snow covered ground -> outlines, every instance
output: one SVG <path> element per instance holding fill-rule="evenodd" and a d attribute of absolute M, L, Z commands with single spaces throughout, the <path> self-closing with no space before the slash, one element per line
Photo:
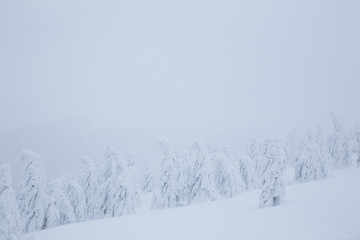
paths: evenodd
<path fill-rule="evenodd" d="M 332 172 L 328 179 L 312 182 L 288 186 L 285 197 L 286 203 L 280 206 L 269 208 L 258 208 L 260 191 L 256 190 L 243 193 L 234 198 L 179 208 L 164 210 L 145 211 L 149 206 L 150 196 L 143 197 L 146 201 L 137 214 L 62 226 L 25 235 L 25 240 L 73 240 L 84 239 L 88 240 L 149 239 L 177 239 L 181 240 L 188 239 L 249 239 L 262 240 L 266 239 L 289 240 L 316 240 L 360 240 L 360 169 L 349 168 Z"/>

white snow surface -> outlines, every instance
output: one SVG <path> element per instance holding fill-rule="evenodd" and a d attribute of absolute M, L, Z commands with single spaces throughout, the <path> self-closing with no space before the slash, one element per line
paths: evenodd
<path fill-rule="evenodd" d="M 137 214 L 61 226 L 42 231 L 35 232 L 25 235 L 25 240 L 74 240 L 82 239 L 91 240 L 146 239 L 167 240 L 204 239 L 208 240 L 215 239 L 247 239 L 262 240 L 266 239 L 289 240 L 313 240 L 356 240 L 360 239 L 360 168 L 350 168 L 332 172 L 327 179 L 311 182 L 291 185 L 286 188 L 285 203 L 279 206 L 267 208 L 258 208 L 260 190 L 244 192 L 233 198 L 173 209 L 145 211 L 144 207 L 149 206 L 150 196 L 145 196 L 143 206 Z"/>

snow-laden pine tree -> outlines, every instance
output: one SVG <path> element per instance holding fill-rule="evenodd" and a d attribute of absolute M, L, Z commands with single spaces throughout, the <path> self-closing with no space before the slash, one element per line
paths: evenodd
<path fill-rule="evenodd" d="M 161 209 L 168 208 L 177 207 L 180 200 L 180 188 L 178 180 L 179 174 L 179 164 L 174 151 L 172 147 L 169 142 L 165 139 L 160 139 L 156 145 L 160 151 L 161 164 L 160 173 L 160 179 L 159 184 L 154 192 L 154 195 L 152 201 L 152 209 Z"/>
<path fill-rule="evenodd" d="M 223 153 L 220 152 L 213 155 L 214 160 L 216 164 L 215 179 L 219 193 L 223 196 L 227 198 L 232 197 L 245 190 L 246 189 L 246 185 L 243 179 L 239 174 L 239 172 L 235 162 L 230 158 Z"/>
<path fill-rule="evenodd" d="M 93 163 L 89 158 L 85 156 L 85 157 L 82 158 L 82 163 L 84 164 L 85 168 L 84 172 L 82 173 L 81 180 L 81 185 L 84 193 L 86 204 L 86 216 L 87 220 L 91 220 L 99 218 L 100 212 L 100 210 L 99 212 L 101 202 L 100 199 L 100 187 L 98 179 L 98 175 Z"/>
<path fill-rule="evenodd" d="M 25 233 L 41 230 L 51 227 L 56 226 L 59 218 L 58 210 L 55 205 L 55 200 L 48 194 L 46 184 L 46 177 L 44 167 L 39 156 L 30 150 L 23 150 L 19 159 L 25 163 L 26 180 L 21 183 L 20 190 L 17 197 L 22 224 L 22 231 Z"/>
<path fill-rule="evenodd" d="M 62 225 L 72 223 L 76 221 L 74 210 L 67 197 L 64 190 L 64 181 L 61 177 L 61 179 L 57 179 L 51 182 L 50 186 L 49 187 L 49 192 L 51 196 L 55 199 L 55 204 L 59 211 L 59 217 L 57 225 Z"/>
<path fill-rule="evenodd" d="M 192 168 L 190 172 L 189 182 L 188 201 L 191 204 L 212 201 L 217 199 L 216 186 L 214 178 L 214 173 L 208 151 L 206 145 L 199 142 L 195 142 L 190 150 L 189 159 L 192 163 Z"/>
<path fill-rule="evenodd" d="M 340 139 L 339 154 L 335 160 L 335 167 L 338 168 L 350 167 L 352 164 L 352 157 L 351 152 L 352 152 L 350 144 L 350 138 L 347 134 L 343 133 Z"/>
<path fill-rule="evenodd" d="M 262 170 L 262 190 L 260 198 L 260 207 L 269 207 L 278 205 L 284 203 L 284 197 L 285 187 L 284 182 L 283 175 L 285 168 L 285 154 L 283 149 L 278 139 L 267 138 L 264 142 L 263 149 Z"/>
<path fill-rule="evenodd" d="M 321 179 L 327 177 L 327 168 L 320 149 L 319 145 L 311 142 L 306 144 L 298 161 L 295 168 L 295 176 L 297 181 L 302 182 L 312 181 Z"/>
<path fill-rule="evenodd" d="M 357 155 L 356 161 L 357 167 L 360 167 L 360 128 L 357 124 L 357 126 L 355 126 L 354 134 L 355 144 L 354 148 L 355 152 Z"/>
<path fill-rule="evenodd" d="M 287 138 L 285 144 L 285 152 L 288 162 L 289 165 L 291 166 L 295 166 L 302 152 L 302 148 L 304 147 L 304 138 L 298 135 L 297 131 L 295 129 Z"/>
<path fill-rule="evenodd" d="M 329 137 L 328 142 L 328 150 L 332 163 L 333 168 L 338 169 L 336 168 L 341 168 L 341 125 L 335 113 L 331 112 L 330 115 L 332 119 L 332 131 Z"/>
<path fill-rule="evenodd" d="M 15 193 L 12 187 L 12 183 L 10 170 L 10 166 L 7 164 L 2 164 L 0 167 L 0 239 L 5 240 L 15 240 L 19 238 L 21 230 L 20 229 L 20 218 L 16 202 Z"/>
<path fill-rule="evenodd" d="M 295 168 L 295 177 L 296 181 L 303 182 L 318 180 L 327 177 L 327 167 L 326 163 L 328 157 L 326 151 L 323 151 L 322 146 L 322 140 L 320 132 L 318 127 L 318 130 L 316 136 L 312 136 L 311 130 L 308 130 L 305 145 L 302 150 L 300 157 L 296 163 Z"/>
<path fill-rule="evenodd" d="M 141 205 L 141 201 L 140 199 L 142 190 L 141 178 L 140 173 L 137 167 L 136 162 L 136 156 L 134 152 L 130 151 L 127 151 L 125 155 L 125 164 L 126 164 L 125 168 L 129 183 L 133 185 L 134 193 L 135 191 L 134 199 L 135 203 L 135 207 L 139 207 Z"/>
<path fill-rule="evenodd" d="M 256 184 L 255 175 L 255 168 L 252 159 L 246 156 L 242 156 L 238 158 L 238 171 L 240 172 L 240 176 L 241 176 L 245 184 L 247 190 L 251 190 L 255 188 Z"/>
<path fill-rule="evenodd" d="M 137 203 L 137 194 L 135 190 L 133 185 L 129 181 L 129 173 L 127 170 L 127 164 L 123 157 L 120 153 L 107 149 L 106 156 L 106 165 L 104 169 L 103 176 L 103 182 L 101 191 L 102 199 L 103 197 L 101 206 L 102 216 L 107 217 L 111 217 L 120 216 L 126 214 L 131 214 L 135 212 L 135 207 Z"/>
<path fill-rule="evenodd" d="M 81 222 L 86 220 L 86 215 L 87 211 L 86 200 L 85 195 L 82 188 L 74 177 L 73 177 L 66 181 L 65 190 L 66 196 L 70 203 L 73 209 L 75 216 L 76 222 Z"/>
<path fill-rule="evenodd" d="M 143 180 L 143 191 L 146 192 L 153 192 L 154 188 L 153 175 L 153 169 L 151 167 L 147 167 L 144 171 Z"/>

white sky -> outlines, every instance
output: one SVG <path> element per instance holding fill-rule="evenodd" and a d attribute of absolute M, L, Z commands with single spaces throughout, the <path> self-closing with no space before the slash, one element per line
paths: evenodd
<path fill-rule="evenodd" d="M 257 129 L 261 127 L 290 127 L 303 124 L 315 124 L 328 118 L 328 112 L 335 111 L 345 121 L 355 122 L 360 116 L 360 51 L 360 1 L 121 1 L 48 1 L 37 0 L 33 1 L 0 1 L 0 82 L 1 130 L 45 122 L 74 118 L 104 119 L 118 122 L 124 125 L 162 125 L 181 126 L 194 125 L 244 127 Z"/>
<path fill-rule="evenodd" d="M 23 127 L 73 119 L 107 122 L 120 128 L 138 127 L 155 129 L 165 127 L 180 137 L 184 128 L 189 132 L 200 128 L 219 134 L 228 132 L 256 134 L 289 132 L 293 127 L 309 127 L 329 121 L 329 111 L 335 111 L 346 125 L 351 126 L 360 120 L 360 1 L 317 0 L 277 1 L 254 0 L 250 1 L 213 0 L 195 1 L 136 0 L 132 1 L 56 0 L 0 0 L 0 133 Z"/>

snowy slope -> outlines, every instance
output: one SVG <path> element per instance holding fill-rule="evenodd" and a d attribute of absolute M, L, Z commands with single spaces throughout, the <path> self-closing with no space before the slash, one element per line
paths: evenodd
<path fill-rule="evenodd" d="M 285 196 L 286 203 L 278 207 L 259 209 L 258 205 L 259 191 L 246 192 L 231 199 L 179 208 L 160 211 L 149 211 L 127 216 L 68 225 L 28 234 L 25 239 L 42 240 L 71 240 L 84 239 L 88 240 L 149 239 L 208 239 L 252 239 L 261 240 L 268 239 L 301 240 L 322 239 L 326 240 L 345 239 L 351 240 L 360 239 L 360 169 L 350 168 L 333 172 L 328 179 L 319 181 L 289 186 Z"/>

